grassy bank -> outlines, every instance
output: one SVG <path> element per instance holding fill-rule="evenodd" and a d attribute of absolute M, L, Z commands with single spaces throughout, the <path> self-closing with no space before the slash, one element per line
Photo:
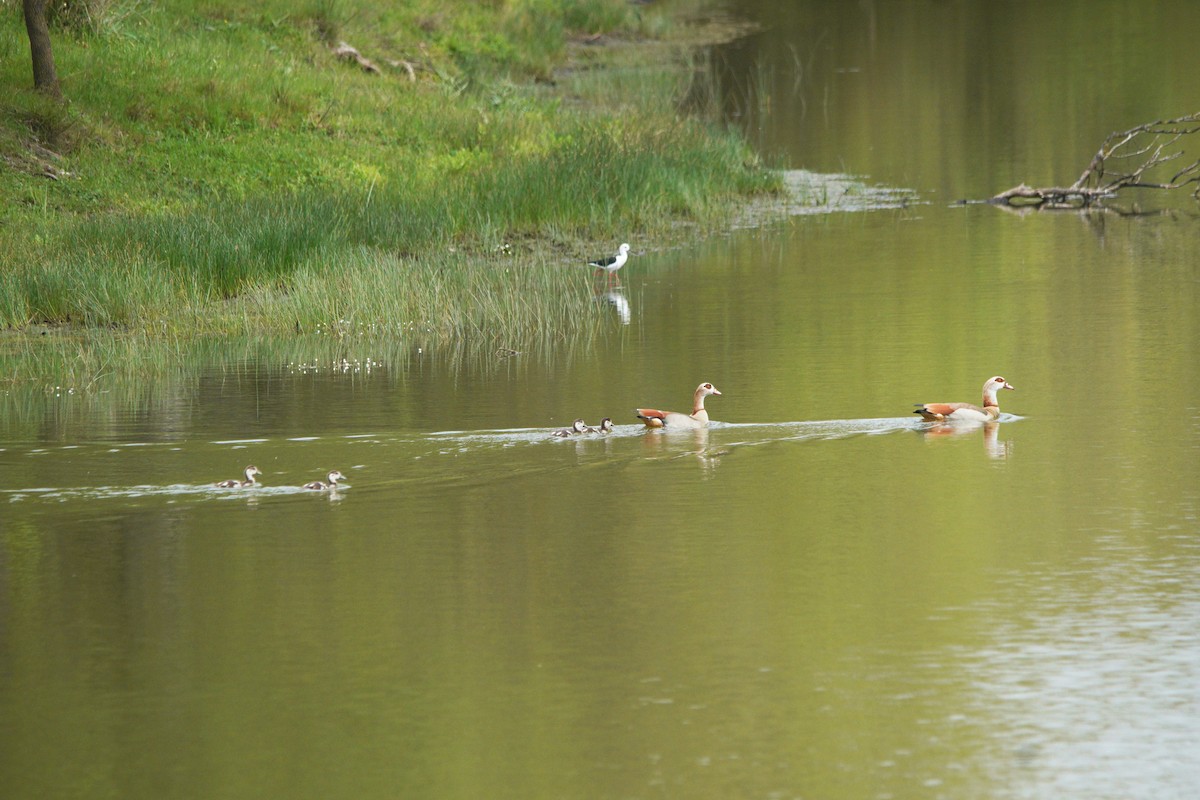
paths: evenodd
<path fill-rule="evenodd" d="M 19 3 L 0 3 L 0 158 L 7 168 L 0 170 L 0 325 L 12 329 L 63 323 L 155 333 L 287 333 L 344 327 L 397 335 L 418 329 L 440 338 L 487 337 L 512 343 L 524 336 L 565 333 L 599 316 L 583 269 L 568 269 L 600 242 L 607 249 L 626 236 L 644 247 L 677 233 L 680 221 L 705 228 L 723 223 L 732 199 L 772 189 L 776 180 L 734 135 L 680 107 L 694 93 L 685 7 L 663 2 L 652 12 L 621 0 L 369 3 L 364 0 L 235 2 L 76 0 L 64 4 L 53 29 L 55 53 L 67 103 L 57 107 L 29 91 L 29 68 Z M 332 52 L 344 40 L 380 69 L 374 74 Z"/>

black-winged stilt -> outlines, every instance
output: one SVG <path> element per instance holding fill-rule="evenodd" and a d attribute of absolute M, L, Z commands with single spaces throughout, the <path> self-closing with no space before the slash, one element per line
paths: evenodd
<path fill-rule="evenodd" d="M 630 244 L 624 243 L 619 246 L 617 255 L 598 259 L 588 262 L 589 266 L 607 272 L 610 279 L 623 267 L 628 259 Z"/>

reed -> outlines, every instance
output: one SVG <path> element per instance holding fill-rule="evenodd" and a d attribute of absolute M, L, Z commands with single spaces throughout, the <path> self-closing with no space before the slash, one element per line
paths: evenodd
<path fill-rule="evenodd" d="M 384 250 L 362 248 L 352 252 L 332 271 L 328 264 L 316 262 L 304 265 L 294 276 L 285 297 L 271 299 L 263 305 L 273 319 L 283 317 L 301 331 L 344 337 L 402 336 L 429 345 L 456 339 L 519 350 L 538 338 L 575 335 L 599 327 L 604 317 L 592 299 L 587 271 L 544 253 L 505 248 L 487 258 L 463 258 L 449 252 L 417 259 L 405 259 Z M 246 305 L 256 304 L 256 298 L 247 298 Z"/>

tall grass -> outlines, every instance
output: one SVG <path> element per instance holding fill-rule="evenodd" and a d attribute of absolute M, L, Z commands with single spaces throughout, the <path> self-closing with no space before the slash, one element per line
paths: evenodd
<path fill-rule="evenodd" d="M 465 340 L 486 346 L 522 350 L 539 339 L 574 336 L 597 328 L 604 315 L 592 300 L 586 271 L 540 254 L 526 253 L 517 248 L 485 258 L 462 259 L 449 252 L 419 259 L 405 259 L 390 252 L 365 247 L 348 252 L 335 270 L 325 262 L 305 263 L 293 276 L 285 296 L 268 298 L 265 314 L 269 319 L 291 319 L 298 329 L 336 336 L 402 336 L 425 343 Z M 248 296 L 241 302 L 242 307 L 258 308 L 256 296 Z"/>
<path fill-rule="evenodd" d="M 692 123 L 674 122 L 656 130 L 644 130 L 631 123 L 615 123 L 603 128 L 579 126 L 550 151 L 452 173 L 436 188 L 418 183 L 331 195 L 311 190 L 168 215 L 99 217 L 74 223 L 48 246 L 27 247 L 0 288 L 0 320 L 13 327 L 46 320 L 153 328 L 165 317 L 223 319 L 203 311 L 209 305 L 253 293 L 262 300 L 257 324 L 281 331 L 298 319 L 292 300 L 298 291 L 329 296 L 324 302 L 310 302 L 300 322 L 314 322 L 314 308 L 327 308 L 326 321 L 341 317 L 341 298 L 352 295 L 370 298 L 385 281 L 418 298 L 427 285 L 441 286 L 440 303 L 461 299 L 485 308 L 491 292 L 504 292 L 505 284 L 480 278 L 498 273 L 491 253 L 504 244 L 546 240 L 542 248 L 531 248 L 533 263 L 569 256 L 554 248 L 609 232 L 652 230 L 665 218 L 710 222 L 726 213 L 720 206 L 734 193 L 763 187 L 762 178 L 738 167 L 744 153 L 735 140 L 715 136 Z M 519 291 L 586 303 L 584 274 L 559 267 Z M 461 310 L 422 308 L 394 316 L 392 320 L 463 318 Z M 490 319 L 495 324 L 509 317 L 484 313 L 471 321 L 434 327 L 450 336 Z M 527 276 L 527 263 L 513 265 L 511 276 Z M 574 284 L 549 279 L 554 274 L 574 277 Z M 374 313 L 373 323 L 383 324 L 382 313 Z"/>
<path fill-rule="evenodd" d="M 280 225 L 249 226 L 238 236 L 223 236 L 227 229 L 202 218 L 185 227 L 163 226 L 150 232 L 158 237 L 117 243 L 112 229 L 88 232 L 107 241 L 83 254 L 74 248 L 39 268 L 21 269 L 0 294 L 0 310 L 29 320 L 68 321 L 90 326 L 115 326 L 147 332 L 240 334 L 309 332 L 404 337 L 432 343 L 466 337 L 489 339 L 520 349 L 536 337 L 579 333 L 602 318 L 592 301 L 588 272 L 552 248 L 519 242 L 486 255 L 479 251 L 464 254 L 451 244 L 425 249 L 419 257 L 406 257 L 395 250 L 370 244 L 369 229 L 384 226 L 388 220 L 380 203 L 377 227 L 359 220 L 360 242 L 324 241 L 305 230 L 297 220 L 307 219 L 306 208 Z M 140 255 L 153 250 L 153 261 Z"/>

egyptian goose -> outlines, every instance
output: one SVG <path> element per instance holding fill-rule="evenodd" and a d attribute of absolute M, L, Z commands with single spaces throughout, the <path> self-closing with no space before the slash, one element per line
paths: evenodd
<path fill-rule="evenodd" d="M 642 419 L 647 427 L 657 428 L 661 427 L 674 428 L 697 428 L 706 426 L 709 421 L 708 414 L 704 407 L 704 398 L 710 395 L 722 395 L 711 383 L 704 382 L 695 389 L 692 413 L 688 414 L 644 408 L 636 409 L 637 417 Z"/>
<path fill-rule="evenodd" d="M 597 432 L 603 434 L 610 434 L 613 430 L 613 424 L 611 419 L 606 417 L 602 420 L 598 429 L 588 429 L 592 432 Z"/>
<path fill-rule="evenodd" d="M 215 484 L 220 488 L 241 488 L 253 486 L 257 484 L 255 477 L 262 474 L 256 466 L 250 465 L 244 468 L 245 480 L 240 481 L 235 479 L 226 480 Z"/>
<path fill-rule="evenodd" d="M 983 401 L 982 408 L 968 403 L 938 403 L 918 404 L 918 408 L 913 413 L 921 415 L 926 421 L 936 422 L 943 421 L 960 421 L 983 422 L 996 420 L 1000 414 L 996 391 L 1003 389 L 1015 390 L 1003 377 L 996 376 L 987 380 L 983 387 Z"/>
<path fill-rule="evenodd" d="M 610 279 L 624 266 L 627 261 L 630 248 L 630 244 L 624 243 L 619 246 L 618 253 L 614 256 L 610 256 L 589 261 L 588 265 L 600 270 L 607 272 Z"/>
<path fill-rule="evenodd" d="M 336 489 L 339 481 L 344 480 L 344 476 L 337 470 L 327 473 L 327 482 L 316 481 L 305 484 L 302 488 L 310 490 L 317 490 Z"/>
<path fill-rule="evenodd" d="M 564 438 L 579 434 L 582 434 L 589 431 L 584 420 L 581 418 L 575 420 L 570 427 L 556 430 L 552 434 L 552 436 Z"/>

